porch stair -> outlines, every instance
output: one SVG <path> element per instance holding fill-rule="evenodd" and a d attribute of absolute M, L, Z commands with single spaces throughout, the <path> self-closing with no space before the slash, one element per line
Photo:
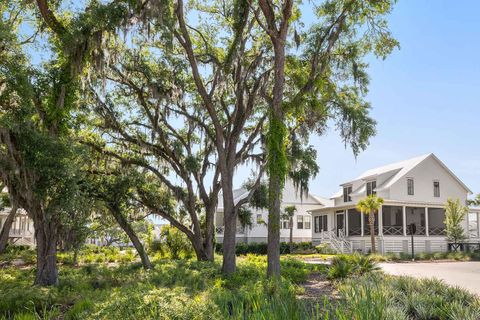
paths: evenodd
<path fill-rule="evenodd" d="M 321 243 L 325 243 L 329 245 L 335 252 L 340 254 L 349 253 L 353 253 L 353 247 L 352 242 L 345 239 L 342 233 L 338 237 L 335 231 L 322 231 L 321 234 Z"/>

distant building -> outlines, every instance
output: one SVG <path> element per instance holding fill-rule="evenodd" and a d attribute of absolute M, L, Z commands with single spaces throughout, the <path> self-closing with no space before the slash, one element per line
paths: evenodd
<path fill-rule="evenodd" d="M 22 209 L 18 209 L 16 215 L 15 219 L 12 224 L 9 234 L 9 243 L 16 245 L 21 245 L 33 247 L 35 245 L 34 228 L 33 222 L 28 216 L 26 212 Z M 0 230 L 2 229 L 5 222 L 7 218 L 11 211 L 11 208 L 5 208 L 0 211 Z"/>
<path fill-rule="evenodd" d="M 282 210 L 287 206 L 294 205 L 297 210 L 293 218 L 293 241 L 297 242 L 312 241 L 312 218 L 308 211 L 330 205 L 333 201 L 315 196 L 311 194 L 300 196 L 300 191 L 295 189 L 291 182 L 287 181 L 283 192 L 282 201 Z M 251 228 L 241 226 L 240 221 L 237 220 L 237 232 L 236 234 L 237 242 L 245 242 L 250 243 L 257 242 L 267 242 L 267 234 L 268 210 L 250 208 L 253 214 L 252 215 L 253 224 Z M 218 243 L 223 241 L 224 220 L 223 217 L 223 201 L 221 195 L 216 213 L 215 221 L 216 227 L 216 236 Z M 290 228 L 288 219 L 282 219 L 280 233 L 281 241 L 289 241 Z M 247 196 L 249 192 L 244 188 L 234 190 L 234 199 L 235 203 Z"/>

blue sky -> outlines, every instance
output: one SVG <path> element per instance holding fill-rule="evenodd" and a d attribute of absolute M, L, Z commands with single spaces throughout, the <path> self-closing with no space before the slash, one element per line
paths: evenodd
<path fill-rule="evenodd" d="M 402 46 L 384 61 L 371 60 L 369 72 L 371 81 L 368 99 L 372 104 L 372 115 L 378 122 L 378 135 L 371 140 L 369 148 L 355 159 L 350 149 L 345 149 L 337 134 L 332 130 L 324 137 L 312 137 L 311 141 L 318 151 L 318 162 L 322 170 L 310 186 L 311 193 L 328 197 L 338 190 L 339 184 L 357 176 L 366 169 L 428 153 L 433 152 L 475 193 L 480 193 L 480 41 L 479 1 L 426 1 L 404 0 L 398 2 L 389 18 L 390 28 Z"/>

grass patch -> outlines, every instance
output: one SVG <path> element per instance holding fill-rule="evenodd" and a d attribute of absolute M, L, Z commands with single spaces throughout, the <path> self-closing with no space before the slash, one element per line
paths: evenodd
<path fill-rule="evenodd" d="M 18 268 L 11 266 L 0 269 L 0 319 L 188 319 L 392 319 L 479 319 L 479 301 L 463 290 L 449 287 L 438 281 L 388 277 L 377 271 L 374 258 L 360 255 L 337 255 L 332 260 L 332 266 L 307 264 L 291 256 L 281 256 L 281 279 L 269 280 L 265 278 L 267 264 L 265 256 L 249 255 L 238 257 L 238 272 L 228 277 L 221 276 L 219 255 L 215 262 L 199 262 L 192 260 L 173 260 L 158 256 L 152 259 L 154 266 L 153 270 L 145 271 L 139 262 L 131 262 L 133 251 L 89 248 L 80 253 L 83 265 L 76 267 L 69 263 L 69 255 L 65 254 L 59 268 L 60 283 L 57 287 L 43 288 L 32 286 L 34 275 L 34 267 Z M 320 304 L 312 305 L 296 297 L 303 292 L 302 285 L 312 272 L 330 275 L 338 289 L 339 300 L 332 300 L 319 297 Z M 15 259 L 29 251 L 21 251 L 1 256 L 1 260 Z M 109 258 L 119 263 L 109 263 Z M 86 260 L 93 261 L 87 265 Z"/>
<path fill-rule="evenodd" d="M 480 303 L 477 297 L 461 289 L 448 286 L 441 281 L 428 279 L 420 280 L 409 277 L 397 277 L 389 276 L 378 273 L 373 273 L 364 276 L 352 278 L 342 281 L 339 286 L 340 295 L 342 299 L 337 311 L 338 319 L 384 319 L 389 320 L 406 319 L 471 320 L 480 320 Z"/>

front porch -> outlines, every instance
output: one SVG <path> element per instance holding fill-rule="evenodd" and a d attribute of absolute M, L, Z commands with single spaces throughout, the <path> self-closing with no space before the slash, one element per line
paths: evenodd
<path fill-rule="evenodd" d="M 375 214 L 374 234 L 377 236 L 407 236 L 408 232 L 407 225 L 414 223 L 416 226 L 416 236 L 445 236 L 445 224 L 444 226 L 445 211 L 443 207 L 423 206 L 393 205 L 387 204 L 382 206 L 377 214 Z M 360 212 L 355 208 L 346 208 L 342 210 L 336 210 L 333 214 L 333 224 L 329 229 L 323 231 L 335 231 L 338 237 L 370 236 L 369 216 Z"/>
<path fill-rule="evenodd" d="M 377 249 L 379 253 L 393 252 L 397 253 L 410 251 L 411 245 L 410 235 L 408 231 L 408 225 L 414 223 L 416 227 L 415 239 L 414 244 L 416 252 L 426 252 L 447 251 L 447 242 L 445 238 L 445 227 L 444 223 L 445 211 L 443 207 L 430 205 L 419 205 L 390 203 L 386 202 L 375 215 L 374 233 L 376 237 Z M 362 214 L 352 205 L 341 208 L 327 208 L 314 212 L 314 231 L 312 239 L 314 243 L 330 243 L 337 252 L 350 252 L 354 251 L 369 252 L 370 248 L 370 228 L 367 214 Z"/>

